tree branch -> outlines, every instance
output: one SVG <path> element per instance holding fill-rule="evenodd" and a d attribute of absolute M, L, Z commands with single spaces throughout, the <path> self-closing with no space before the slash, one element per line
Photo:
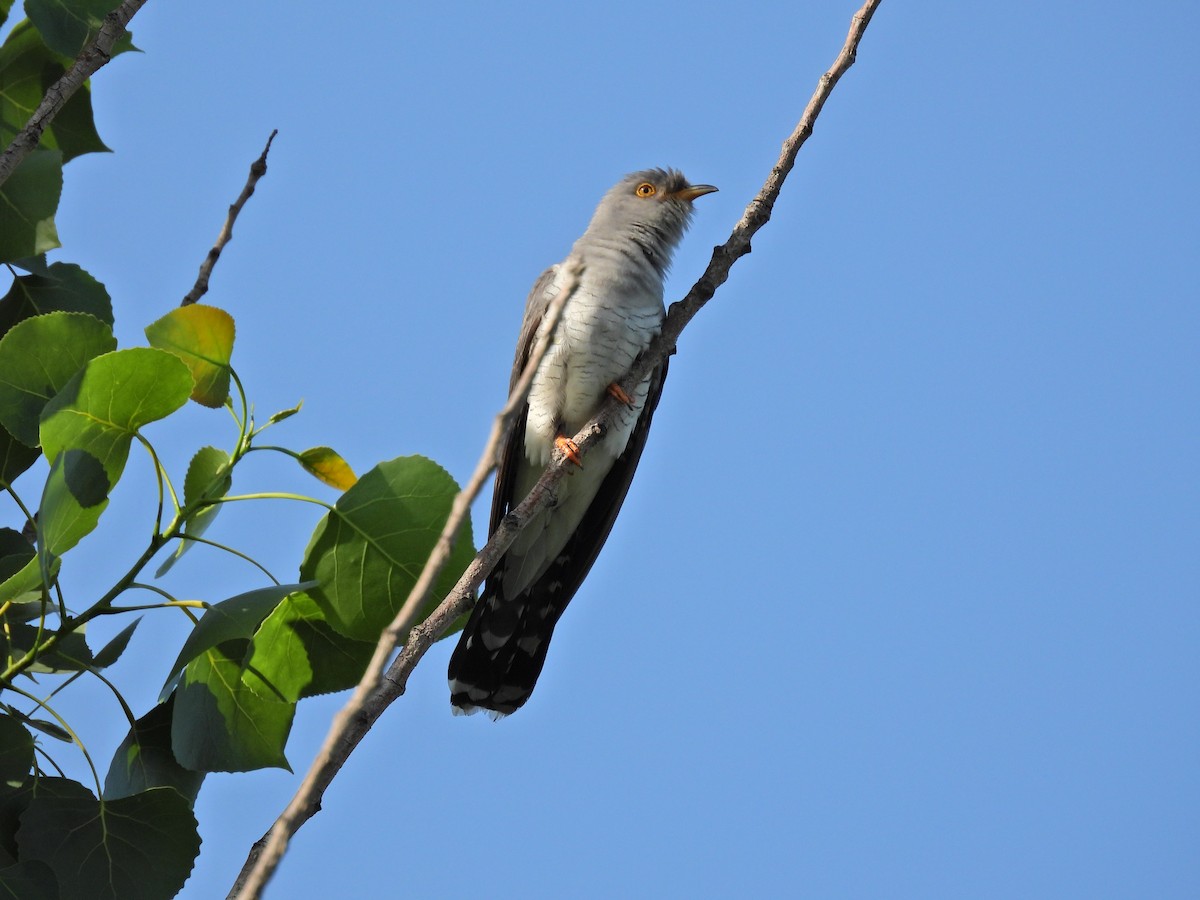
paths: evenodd
<path fill-rule="evenodd" d="M 549 347 L 550 341 L 537 342 L 503 409 L 496 415 L 484 450 L 467 485 L 456 496 L 445 525 L 426 564 L 397 615 L 381 635 L 371 659 L 352 696 L 335 717 L 324 742 L 292 800 L 264 837 L 255 843 L 228 897 L 257 898 L 277 866 L 292 835 L 320 809 L 320 799 L 335 775 L 385 707 L 374 704 L 369 712 L 366 706 L 378 691 L 385 665 L 401 639 L 407 635 L 450 556 L 456 540 L 473 504 L 496 466 L 498 454 L 527 396 L 535 373 Z M 545 311 L 546 333 L 553 333 L 568 299 L 576 291 L 583 267 L 575 260 L 567 264 L 563 286 Z M 478 565 L 478 556 L 471 566 Z"/>
<path fill-rule="evenodd" d="M 556 484 L 571 466 L 559 453 L 528 496 L 504 520 L 433 614 L 410 630 L 402 650 L 380 681 L 375 665 L 388 656 L 404 626 L 412 623 L 407 611 L 420 609 L 416 588 L 380 642 L 375 658 L 348 704 L 337 714 L 324 744 L 296 795 L 267 835 L 254 846 L 229 896 L 241 900 L 256 900 L 277 866 L 292 834 L 319 810 L 324 790 L 383 711 L 404 692 L 408 678 L 415 665 L 452 622 L 468 610 L 477 590 L 524 525 L 552 502 Z M 750 252 L 750 239 L 768 221 L 783 184 L 833 87 L 854 62 L 858 45 L 881 0 L 868 0 L 854 16 L 844 46 L 829 70 L 822 77 L 795 130 L 786 140 L 772 172 L 723 245 L 716 247 L 708 267 L 684 299 L 670 306 L 660 335 L 637 360 L 620 383 L 628 392 L 674 352 L 680 333 L 727 279 L 733 262 Z M 492 437 L 471 481 L 458 499 L 442 537 L 456 534 L 462 520 L 455 521 L 455 512 L 465 513 L 494 464 L 495 448 L 523 401 L 538 360 L 531 360 L 519 385 L 493 426 Z M 606 431 L 620 404 L 608 397 L 597 415 L 573 438 L 584 456 Z M 433 577 L 419 579 L 430 584 L 445 561 L 441 538 L 425 569 L 437 567 Z"/>
<path fill-rule="evenodd" d="M 25 157 L 39 145 L 43 133 L 71 96 L 97 71 L 111 60 L 112 49 L 132 18 L 148 0 L 126 0 L 106 16 L 94 41 L 82 50 L 70 68 L 50 87 L 24 127 L 0 155 L 0 184 L 4 183 Z"/>
<path fill-rule="evenodd" d="M 271 133 L 261 154 L 251 166 L 245 186 L 239 196 L 229 208 L 226 220 L 213 247 L 209 251 L 201 265 L 195 284 L 182 300 L 180 305 L 185 306 L 196 303 L 207 291 L 211 274 L 225 246 L 231 239 L 233 226 L 244 205 L 253 194 L 258 182 L 267 172 L 267 157 L 274 139 L 279 132 L 276 128 Z"/>

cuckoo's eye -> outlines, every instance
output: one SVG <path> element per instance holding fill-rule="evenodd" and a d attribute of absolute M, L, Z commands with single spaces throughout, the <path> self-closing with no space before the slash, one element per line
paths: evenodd
<path fill-rule="evenodd" d="M 654 196 L 657 192 L 656 186 L 648 182 L 643 182 L 636 187 L 635 192 L 637 196 L 645 198 Z"/>

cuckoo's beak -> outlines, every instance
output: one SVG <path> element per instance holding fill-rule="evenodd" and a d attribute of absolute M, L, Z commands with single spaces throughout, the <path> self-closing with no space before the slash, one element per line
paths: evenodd
<path fill-rule="evenodd" d="M 717 187 L 705 184 L 699 185 L 691 185 L 675 192 L 671 196 L 682 200 L 691 201 L 700 196 L 718 191 Z"/>

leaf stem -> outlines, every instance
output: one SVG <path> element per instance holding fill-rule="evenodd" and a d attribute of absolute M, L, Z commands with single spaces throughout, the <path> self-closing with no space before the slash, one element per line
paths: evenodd
<path fill-rule="evenodd" d="M 312 497 L 288 492 L 258 492 L 250 494 L 232 495 L 211 499 L 211 503 L 225 503 L 261 499 L 283 499 L 311 503 L 322 507 L 330 511 L 335 510 L 333 505 Z"/>
<path fill-rule="evenodd" d="M 133 612 L 172 608 L 178 608 L 186 611 L 191 608 L 208 610 L 212 604 L 201 600 L 175 600 L 156 604 L 143 604 L 131 606 L 110 607 L 102 611 L 97 615 L 113 615 Z M 199 621 L 193 617 L 193 622 Z"/>
<path fill-rule="evenodd" d="M 180 534 L 179 539 L 183 541 L 188 541 L 213 547 L 235 556 L 249 563 L 260 571 L 276 585 L 281 583 L 267 568 L 248 555 L 230 546 L 196 535 Z"/>
<path fill-rule="evenodd" d="M 164 467 L 150 442 L 139 432 L 134 431 L 134 436 L 148 452 L 152 460 L 155 470 L 158 493 L 157 508 L 154 527 L 155 533 L 161 532 L 162 520 L 165 503 L 164 484 L 170 495 L 177 514 L 180 509 L 180 505 L 177 494 Z"/>
<path fill-rule="evenodd" d="M 9 494 L 17 505 L 21 512 L 25 517 L 27 523 L 31 523 L 35 522 L 34 515 L 23 502 L 10 483 L 3 486 L 5 490 Z"/>
<path fill-rule="evenodd" d="M 32 694 L 14 685 L 10 685 L 10 689 L 33 702 L 52 716 L 80 749 L 91 772 L 96 789 L 96 797 L 100 796 L 102 792 L 97 771 L 91 757 L 82 741 L 66 720 L 53 708 L 49 704 Z"/>
<path fill-rule="evenodd" d="M 253 424 L 245 390 L 243 385 L 232 365 L 229 369 L 232 380 L 236 386 L 242 409 L 242 413 L 239 422 L 239 435 L 233 456 L 233 463 L 241 458 L 251 447 L 251 442 L 254 435 Z"/>

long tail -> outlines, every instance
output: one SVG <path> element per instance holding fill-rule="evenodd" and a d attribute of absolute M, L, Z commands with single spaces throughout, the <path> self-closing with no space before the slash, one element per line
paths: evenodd
<path fill-rule="evenodd" d="M 528 700 L 542 670 L 553 631 L 565 604 L 556 603 L 552 592 L 538 591 L 536 587 L 511 601 L 487 590 L 474 608 L 450 660 L 448 671 L 452 705 L 456 714 L 470 714 L 484 708 L 494 718 L 513 713 Z"/>

